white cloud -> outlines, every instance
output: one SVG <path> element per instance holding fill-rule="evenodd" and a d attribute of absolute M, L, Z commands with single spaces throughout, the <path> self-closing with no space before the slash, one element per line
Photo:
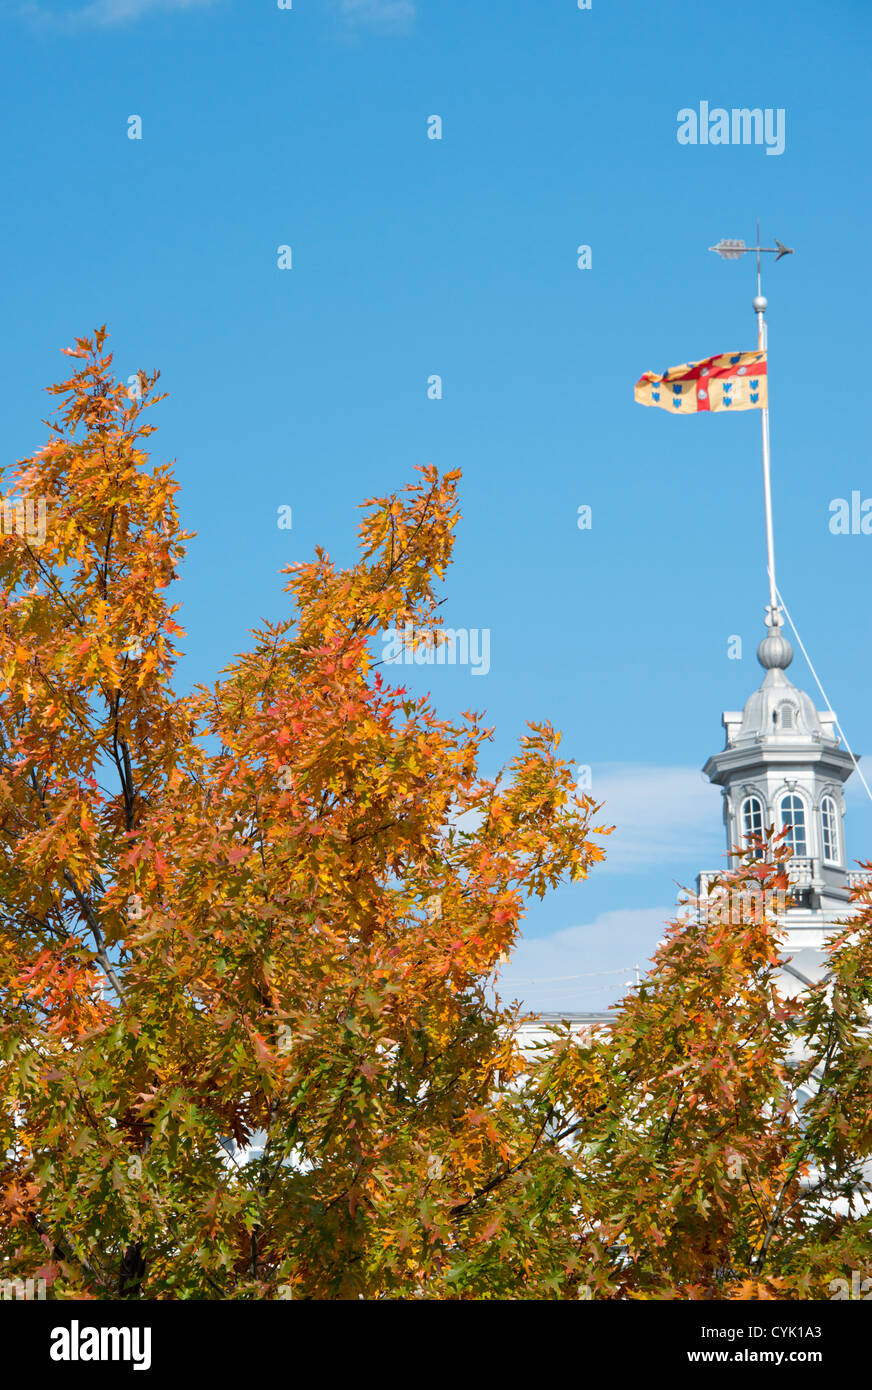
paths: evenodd
<path fill-rule="evenodd" d="M 606 862 L 596 867 L 596 873 L 631 873 L 654 866 L 693 865 L 695 871 L 722 867 L 726 848 L 721 819 L 721 794 L 697 768 L 614 763 L 593 766 L 591 795 L 604 805 L 596 818 L 599 823 L 616 825 L 614 832 L 605 839 Z"/>
<path fill-rule="evenodd" d="M 676 914 L 673 904 L 669 906 L 606 911 L 588 925 L 570 927 L 540 938 L 521 940 L 498 977 L 497 988 L 503 1000 L 520 999 L 526 1008 L 544 1011 L 566 1010 L 584 1012 L 601 1011 L 625 992 L 627 982 L 634 980 L 634 966 L 638 964 L 643 975 L 658 940 L 663 937 L 666 922 Z"/>
<path fill-rule="evenodd" d="M 598 879 L 604 872 L 628 874 L 658 868 L 675 871 L 673 875 L 692 888 L 697 872 L 726 867 L 726 843 L 722 820 L 720 791 L 697 768 L 610 763 L 593 765 L 590 795 L 603 807 L 594 817 L 595 824 L 616 827 L 610 835 L 594 838 L 606 851 L 606 861 L 596 864 L 592 871 Z M 482 820 L 479 812 L 466 812 L 451 821 L 458 830 L 475 831 Z"/>
<path fill-rule="evenodd" d="M 67 9 L 62 12 L 37 4 L 25 4 L 21 9 L 22 16 L 45 22 L 50 22 L 68 29 L 83 27 L 110 27 L 136 21 L 151 14 L 204 8 L 214 4 L 217 0 L 91 0 L 77 9 Z"/>
<path fill-rule="evenodd" d="M 413 0 L 334 0 L 334 8 L 349 27 L 354 29 L 367 28 L 376 28 L 384 31 L 403 32 L 410 30 L 416 16 L 416 6 Z"/>

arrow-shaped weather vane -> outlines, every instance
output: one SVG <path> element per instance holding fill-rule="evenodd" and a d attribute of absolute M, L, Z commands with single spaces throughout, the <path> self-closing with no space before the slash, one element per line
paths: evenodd
<path fill-rule="evenodd" d="M 766 305 L 761 289 L 761 253 L 772 253 L 776 262 L 784 256 L 795 253 L 793 249 L 786 246 L 776 238 L 774 247 L 765 247 L 760 244 L 760 223 L 757 219 L 757 245 L 749 246 L 741 239 L 723 239 L 709 250 L 718 254 L 725 259 L 737 259 L 745 254 L 756 254 L 757 286 L 757 297 L 761 302 L 761 308 L 765 311 Z M 760 325 L 762 334 L 762 320 L 758 319 Z M 757 301 L 755 301 L 755 310 L 757 310 Z"/>
<path fill-rule="evenodd" d="M 737 259 L 745 254 L 756 254 L 757 268 L 757 295 L 761 298 L 761 253 L 770 253 L 774 255 L 776 262 L 784 256 L 794 253 L 793 248 L 787 247 L 776 238 L 774 247 L 765 247 L 760 244 L 760 226 L 758 218 L 757 225 L 757 244 L 753 246 L 747 246 L 743 239 L 723 239 L 709 250 L 718 254 L 725 259 Z"/>
<path fill-rule="evenodd" d="M 714 252 L 726 259 L 736 259 L 745 253 L 774 253 L 776 261 L 785 255 L 794 253 L 794 249 L 786 247 L 777 239 L 774 247 L 769 248 L 758 245 L 754 246 L 747 246 L 744 240 L 734 239 L 722 239 L 718 244 L 707 249 Z"/>

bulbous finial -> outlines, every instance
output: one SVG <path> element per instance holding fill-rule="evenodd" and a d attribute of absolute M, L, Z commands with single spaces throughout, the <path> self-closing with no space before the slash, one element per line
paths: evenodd
<path fill-rule="evenodd" d="M 765 313 L 768 306 L 768 302 L 765 296 L 759 295 L 753 299 L 753 308 L 755 313 Z"/>
<path fill-rule="evenodd" d="M 770 625 L 766 636 L 760 643 L 757 650 L 757 658 L 762 667 L 766 670 L 776 668 L 784 670 L 791 664 L 794 655 L 792 646 L 777 626 Z"/>

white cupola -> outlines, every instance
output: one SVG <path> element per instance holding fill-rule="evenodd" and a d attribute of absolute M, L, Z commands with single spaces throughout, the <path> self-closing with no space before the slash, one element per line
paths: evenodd
<path fill-rule="evenodd" d="M 750 695 L 743 710 L 724 712 L 725 748 L 709 758 L 702 770 L 711 781 L 722 788 L 728 857 L 767 827 L 787 828 L 787 841 L 793 852 L 788 869 L 796 904 L 786 910 L 782 924 L 788 931 L 788 946 L 817 956 L 837 920 L 850 915 L 849 890 L 853 877 L 867 877 L 849 870 L 846 850 L 844 786 L 855 767 L 854 757 L 840 744 L 834 712 L 817 710 L 810 696 L 794 685 L 786 674 L 794 653 L 782 630 L 782 612 L 772 605 L 768 611 L 768 630 L 756 653 L 765 674 L 761 686 Z M 698 880 L 702 896 L 713 873 L 703 873 Z"/>

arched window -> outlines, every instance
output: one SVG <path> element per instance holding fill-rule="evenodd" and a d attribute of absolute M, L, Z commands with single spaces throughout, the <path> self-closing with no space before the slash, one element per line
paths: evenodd
<path fill-rule="evenodd" d="M 800 797 L 794 794 L 790 794 L 783 797 L 781 801 L 781 812 L 782 826 L 788 829 L 786 843 L 796 856 L 807 857 L 807 845 L 805 807 Z"/>
<path fill-rule="evenodd" d="M 750 842 L 754 837 L 761 836 L 763 831 L 763 808 L 761 800 L 756 796 L 748 796 L 742 804 L 741 818 L 742 832 L 746 844 Z"/>
<path fill-rule="evenodd" d="M 838 819 L 834 798 L 828 795 L 821 800 L 821 824 L 823 857 L 827 862 L 835 863 L 839 861 Z"/>

